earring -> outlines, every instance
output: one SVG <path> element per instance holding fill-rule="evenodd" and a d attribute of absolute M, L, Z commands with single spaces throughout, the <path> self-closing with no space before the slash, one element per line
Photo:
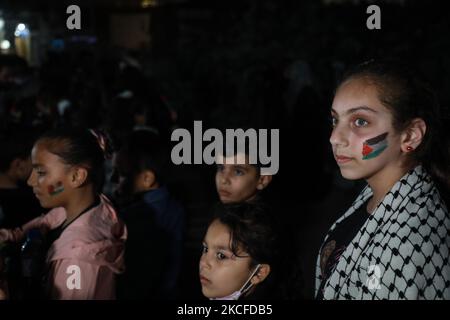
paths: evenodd
<path fill-rule="evenodd" d="M 413 149 L 413 147 L 409 146 L 408 145 L 406 149 L 408 150 L 406 151 L 412 151 Z"/>

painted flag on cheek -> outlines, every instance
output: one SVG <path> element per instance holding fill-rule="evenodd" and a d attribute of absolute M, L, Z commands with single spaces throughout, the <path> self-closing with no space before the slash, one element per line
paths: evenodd
<path fill-rule="evenodd" d="M 64 188 L 62 182 L 58 182 L 55 186 L 52 185 L 48 187 L 48 191 L 51 196 L 56 195 L 64 191 Z"/>
<path fill-rule="evenodd" d="M 388 133 L 385 133 L 371 139 L 365 141 L 363 145 L 363 151 L 362 149 L 363 158 L 361 159 L 366 160 L 371 159 L 376 157 L 387 148 L 387 137 Z"/>

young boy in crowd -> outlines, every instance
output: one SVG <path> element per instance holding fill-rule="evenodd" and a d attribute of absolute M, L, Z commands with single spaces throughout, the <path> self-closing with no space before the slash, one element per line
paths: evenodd
<path fill-rule="evenodd" d="M 0 142 L 1 147 L 0 158 L 0 228 L 14 228 L 19 226 L 45 212 L 39 204 L 32 192 L 31 188 L 25 184 L 32 170 L 31 159 L 31 150 L 34 142 L 31 134 L 14 132 L 16 133 L 10 133 L 6 136 L 0 135 Z"/>
<path fill-rule="evenodd" d="M 249 160 L 249 145 L 246 143 L 244 152 L 233 150 L 233 156 L 226 152 L 224 155 L 218 155 L 216 160 L 217 168 L 215 179 L 217 192 L 222 203 L 237 203 L 249 201 L 252 201 L 258 198 L 262 190 L 263 190 L 272 182 L 272 175 L 261 175 L 259 164 L 251 164 Z"/>
<path fill-rule="evenodd" d="M 121 299 L 172 299 L 177 297 L 178 291 L 178 277 L 181 270 L 184 227 L 185 222 L 184 211 L 180 204 L 172 197 L 164 183 L 164 168 L 168 161 L 166 151 L 159 140 L 159 136 L 149 130 L 139 130 L 133 132 L 128 138 L 123 146 L 117 153 L 114 160 L 115 173 L 113 176 L 118 184 L 116 195 L 121 216 L 128 228 L 128 237 L 125 254 L 126 272 L 119 278 L 117 297 Z"/>

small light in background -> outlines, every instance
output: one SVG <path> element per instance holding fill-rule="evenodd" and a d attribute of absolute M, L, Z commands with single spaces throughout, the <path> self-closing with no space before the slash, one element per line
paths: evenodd
<path fill-rule="evenodd" d="M 0 45 L 0 49 L 2 50 L 6 50 L 5 51 L 10 49 L 11 44 L 10 43 L 8 40 L 4 40 L 2 41 L 1 41 Z"/>
<path fill-rule="evenodd" d="M 14 44 L 15 53 L 19 56 L 23 58 L 29 63 L 30 63 L 31 59 L 31 41 L 30 32 L 27 26 L 23 23 L 19 23 L 16 27 L 14 34 L 15 35 Z"/>
<path fill-rule="evenodd" d="M 25 37 L 29 35 L 29 31 L 25 24 L 21 23 L 19 23 L 16 28 L 14 34 L 17 37 Z"/>
<path fill-rule="evenodd" d="M 153 6 L 157 6 L 158 4 L 158 0 L 142 0 L 141 2 L 141 6 L 144 8 L 152 7 Z"/>
<path fill-rule="evenodd" d="M 0 32 L 4 27 L 5 23 L 4 19 L 0 18 Z"/>

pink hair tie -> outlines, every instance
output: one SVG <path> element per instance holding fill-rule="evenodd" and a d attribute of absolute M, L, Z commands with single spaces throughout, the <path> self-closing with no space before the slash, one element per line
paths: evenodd
<path fill-rule="evenodd" d="M 106 144 L 104 136 L 95 132 L 95 130 L 91 129 L 89 129 L 90 133 L 94 135 L 97 140 L 98 143 L 100 147 L 105 155 L 106 157 Z"/>

